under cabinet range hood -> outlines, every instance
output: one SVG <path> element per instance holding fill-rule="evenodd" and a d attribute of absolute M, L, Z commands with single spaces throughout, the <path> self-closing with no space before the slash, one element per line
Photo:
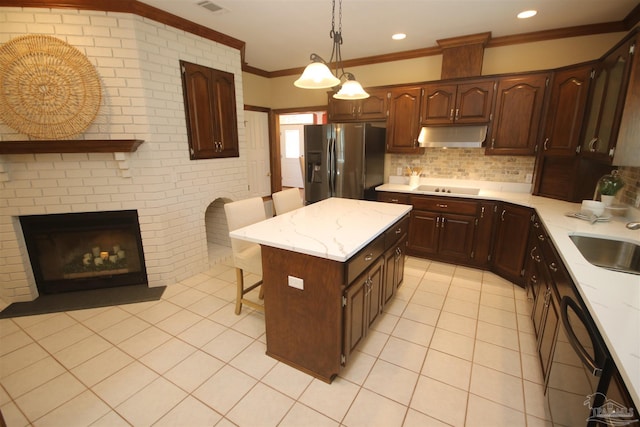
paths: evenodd
<path fill-rule="evenodd" d="M 475 148 L 481 147 L 486 138 L 487 130 L 487 125 L 480 126 L 428 126 L 422 127 L 418 139 L 419 147 L 432 147 Z"/>

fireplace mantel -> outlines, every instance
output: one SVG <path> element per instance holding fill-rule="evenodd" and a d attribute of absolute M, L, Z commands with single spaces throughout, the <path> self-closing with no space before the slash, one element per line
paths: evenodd
<path fill-rule="evenodd" d="M 132 139 L 124 140 L 39 140 L 17 141 L 0 141 L 0 154 L 24 154 L 47 153 L 104 153 L 133 152 L 137 150 L 138 146 L 144 142 L 144 140 Z"/>

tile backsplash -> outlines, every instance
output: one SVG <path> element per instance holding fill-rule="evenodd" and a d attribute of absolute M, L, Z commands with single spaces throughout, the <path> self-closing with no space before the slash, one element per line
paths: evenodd
<path fill-rule="evenodd" d="M 638 198 L 640 198 L 640 167 L 620 167 L 619 172 L 625 184 L 616 196 L 617 200 L 622 203 L 638 207 L 637 204 L 639 202 Z"/>
<path fill-rule="evenodd" d="M 447 149 L 426 149 L 424 154 L 420 156 L 412 155 L 400 155 L 396 154 L 388 155 L 388 175 L 397 175 L 398 168 L 404 169 L 407 165 L 424 167 L 422 173 L 424 177 L 505 182 L 522 183 L 529 183 L 534 170 L 535 156 L 486 156 L 483 148 L 449 148 Z"/>
<path fill-rule="evenodd" d="M 406 166 L 414 167 L 418 166 L 423 168 L 422 173 L 423 177 L 521 183 L 530 183 L 530 176 L 534 173 L 535 157 L 531 156 L 490 156 L 484 155 L 484 148 L 451 148 L 447 149 L 427 149 L 422 156 L 393 154 L 387 155 L 385 183 L 390 175 L 399 175 L 398 168 L 402 171 L 400 175 L 404 174 Z M 640 167 L 620 167 L 619 170 L 625 185 L 616 196 L 616 202 L 635 206 L 640 196 Z"/>

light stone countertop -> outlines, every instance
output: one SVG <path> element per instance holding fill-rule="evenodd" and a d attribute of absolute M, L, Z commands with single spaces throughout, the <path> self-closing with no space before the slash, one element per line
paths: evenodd
<path fill-rule="evenodd" d="M 637 407 L 640 407 L 640 275 L 612 271 L 590 264 L 580 253 L 569 237 L 572 233 L 627 241 L 640 244 L 640 230 L 629 230 L 625 226 L 628 221 L 640 219 L 640 211 L 630 208 L 627 217 L 612 217 L 611 222 L 598 222 L 594 224 L 578 219 L 565 216 L 566 212 L 576 212 L 580 210 L 580 204 L 531 195 L 527 192 L 508 192 L 491 185 L 484 186 L 482 182 L 465 182 L 457 186 L 469 186 L 480 188 L 479 195 L 459 195 L 416 191 L 402 181 L 397 181 L 379 186 L 375 190 L 404 193 L 436 195 L 446 197 L 459 197 L 503 201 L 534 208 L 537 212 L 575 284 L 609 349 Z M 434 184 L 456 186 L 455 182 L 448 181 Z M 421 184 L 432 184 L 430 180 Z"/>
<path fill-rule="evenodd" d="M 411 210 L 412 206 L 360 200 L 336 198 L 330 198 L 234 231 L 230 233 L 231 237 L 278 248 L 343 262 L 349 259 Z"/>

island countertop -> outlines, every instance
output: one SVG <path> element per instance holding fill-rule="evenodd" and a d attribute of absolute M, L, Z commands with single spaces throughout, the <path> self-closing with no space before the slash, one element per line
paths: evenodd
<path fill-rule="evenodd" d="M 345 262 L 392 225 L 412 210 L 411 205 L 405 205 L 359 200 L 336 198 L 330 198 L 236 230 L 230 233 L 230 237 L 341 262 Z"/>

